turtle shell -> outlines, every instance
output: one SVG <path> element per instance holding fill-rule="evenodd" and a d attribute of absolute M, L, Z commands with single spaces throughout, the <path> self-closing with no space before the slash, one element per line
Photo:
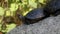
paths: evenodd
<path fill-rule="evenodd" d="M 43 9 L 44 8 L 38 8 L 31 10 L 25 17 L 25 24 L 29 24 L 27 25 L 32 24 L 44 19 L 45 17 L 46 19 L 46 15 Z"/>
<path fill-rule="evenodd" d="M 45 15 L 43 9 L 44 8 L 37 8 L 32 10 L 31 10 L 25 17 L 29 19 L 35 19 L 45 17 Z"/>

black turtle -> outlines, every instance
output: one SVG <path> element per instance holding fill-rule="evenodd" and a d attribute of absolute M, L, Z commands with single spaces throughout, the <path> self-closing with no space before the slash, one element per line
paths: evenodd
<path fill-rule="evenodd" d="M 60 0 L 52 0 L 46 4 L 43 8 L 36 8 L 32 10 L 24 17 L 20 17 L 22 16 L 18 17 L 22 19 L 23 18 L 23 19 L 25 22 L 23 23 L 28 24 L 32 24 L 44 19 L 50 16 L 50 15 L 55 16 L 59 15 L 60 13 Z"/>
<path fill-rule="evenodd" d="M 51 0 L 49 3 L 48 2 L 44 8 L 36 8 L 32 10 L 23 18 L 25 18 L 24 22 L 25 20 L 25 24 L 32 24 L 44 19 L 45 18 L 50 16 L 51 15 L 56 16 L 60 14 L 60 0 Z"/>
<path fill-rule="evenodd" d="M 45 18 L 49 16 L 50 15 L 46 14 L 46 11 L 45 13 L 43 8 L 36 8 L 32 10 L 25 16 L 25 24 L 32 24 L 44 19 Z"/>

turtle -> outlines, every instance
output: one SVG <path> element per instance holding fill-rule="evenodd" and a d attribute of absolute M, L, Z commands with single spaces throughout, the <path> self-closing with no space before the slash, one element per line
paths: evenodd
<path fill-rule="evenodd" d="M 44 19 L 47 17 L 49 17 L 49 14 L 46 14 L 46 13 L 43 8 L 36 8 L 32 10 L 25 16 L 24 15 L 25 20 L 25 24 L 32 24 Z"/>
<path fill-rule="evenodd" d="M 50 17 L 50 15 L 55 16 L 59 15 L 60 13 L 60 0 L 52 0 L 46 4 L 45 7 L 41 8 L 36 8 L 32 10 L 25 16 L 24 17 L 25 21 L 24 19 L 25 23 L 24 21 L 25 24 L 30 24 L 37 23 L 37 22 L 42 20 L 48 17 Z"/>

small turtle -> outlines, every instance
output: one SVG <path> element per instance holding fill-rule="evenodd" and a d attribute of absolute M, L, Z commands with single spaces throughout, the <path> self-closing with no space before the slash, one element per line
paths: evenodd
<path fill-rule="evenodd" d="M 44 19 L 50 16 L 50 15 L 55 16 L 59 15 L 60 13 L 60 0 L 51 0 L 51 2 L 49 2 L 43 7 L 45 8 L 36 8 L 30 11 L 24 18 L 25 20 L 24 19 L 25 23 L 26 24 L 32 24 Z M 21 18 L 20 16 L 19 18 Z"/>
<path fill-rule="evenodd" d="M 36 8 L 32 10 L 25 16 L 25 24 L 32 24 L 37 22 L 49 16 L 49 15 L 44 12 L 43 8 Z"/>

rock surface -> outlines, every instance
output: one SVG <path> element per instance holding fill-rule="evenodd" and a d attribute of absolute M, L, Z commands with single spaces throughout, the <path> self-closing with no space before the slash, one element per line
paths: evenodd
<path fill-rule="evenodd" d="M 22 25 L 15 28 L 8 33 L 6 34 L 60 34 L 60 15 L 59 15 L 55 17 L 53 17 L 53 16 L 45 19 L 41 21 L 40 21 L 37 23 L 29 25 Z"/>

